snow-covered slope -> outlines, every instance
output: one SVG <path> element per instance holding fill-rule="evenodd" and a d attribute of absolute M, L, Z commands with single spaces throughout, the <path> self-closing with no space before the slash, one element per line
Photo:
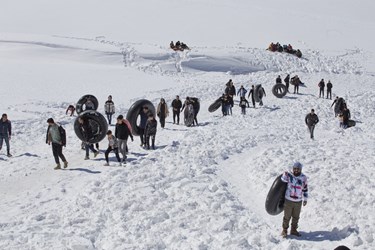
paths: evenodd
<path fill-rule="evenodd" d="M 0 152 L 0 190 L 2 198 L 0 205 L 0 249 L 333 249 L 340 244 L 355 249 L 374 249 L 375 245 L 374 140 L 375 113 L 374 58 L 369 31 L 375 22 L 368 13 L 375 3 L 363 0 L 363 7 L 357 9 L 354 1 L 335 1 L 340 8 L 318 9 L 324 2 L 291 1 L 289 6 L 276 6 L 276 1 L 180 1 L 179 5 L 172 1 L 102 2 L 64 1 L 65 5 L 39 0 L 32 6 L 20 1 L 7 2 L 0 14 L 0 112 L 7 113 L 13 125 L 12 148 L 13 158 L 4 156 L 5 144 Z M 126 168 L 116 166 L 112 155 L 112 167 L 104 167 L 104 153 L 89 161 L 84 161 L 84 151 L 80 150 L 80 142 L 73 130 L 74 117 L 65 116 L 65 108 L 89 92 L 99 99 L 99 111 L 103 113 L 103 104 L 109 94 L 113 96 L 118 114 L 126 115 L 128 109 L 135 100 L 146 98 L 157 104 L 162 96 L 170 104 L 175 95 L 200 97 L 201 110 L 198 116 L 200 126 L 188 128 L 182 125 L 173 125 L 169 116 L 165 130 L 159 127 L 156 139 L 157 149 L 149 151 L 139 148 L 139 137 L 129 144 L 130 152 Z M 309 178 L 310 198 L 307 206 L 303 208 L 300 221 L 301 238 L 280 239 L 282 215 L 270 216 L 265 212 L 264 203 L 269 188 L 276 176 L 288 169 L 295 159 L 304 163 L 304 172 Z M 262 83 L 267 93 L 263 108 L 249 109 L 243 117 L 237 104 L 233 109 L 233 116 L 222 117 L 220 111 L 209 113 L 207 107 L 222 94 L 226 83 L 231 77 L 236 87 Z M 45 144 L 46 119 L 52 117 L 66 127 L 68 146 L 63 149 L 70 166 L 66 171 L 55 171 L 51 148 Z M 322 78 L 333 81 L 333 95 L 345 98 L 357 126 L 346 130 L 340 129 L 331 108 L 331 100 L 317 98 L 318 90 L 317 84 Z M 304 83 L 299 95 L 289 94 L 280 100 L 270 92 L 277 75 L 285 77 L 286 73 L 298 74 Z M 271 40 L 292 44 L 303 49 L 303 59 L 286 54 L 267 52 L 265 48 Z M 314 141 L 310 140 L 303 119 L 313 107 L 320 118 Z M 171 39 L 180 39 L 193 48 L 188 52 L 173 52 L 167 48 Z M 296 32 L 271 27 L 282 24 L 296 27 Z M 104 141 L 100 145 L 104 150 L 108 143 Z"/>

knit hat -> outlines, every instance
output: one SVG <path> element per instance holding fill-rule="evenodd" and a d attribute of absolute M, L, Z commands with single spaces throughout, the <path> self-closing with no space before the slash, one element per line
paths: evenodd
<path fill-rule="evenodd" d="M 303 165 L 299 162 L 297 161 L 298 162 L 294 162 L 293 167 L 294 168 L 298 168 L 302 170 Z"/>
<path fill-rule="evenodd" d="M 119 115 L 117 118 L 118 120 L 122 120 L 123 119 L 123 115 Z"/>

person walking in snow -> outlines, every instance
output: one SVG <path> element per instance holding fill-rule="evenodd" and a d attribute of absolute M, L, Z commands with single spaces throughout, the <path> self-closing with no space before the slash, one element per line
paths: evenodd
<path fill-rule="evenodd" d="M 122 114 L 117 117 L 117 121 L 115 129 L 115 138 L 117 138 L 118 144 L 118 148 L 123 157 L 122 161 L 124 162 L 122 163 L 126 163 L 128 148 L 127 143 L 129 136 L 133 142 L 134 140 L 133 135 L 132 135 L 130 123 L 126 120 L 124 118 Z"/>
<path fill-rule="evenodd" d="M 294 85 L 294 94 L 299 93 L 299 86 L 301 82 L 297 74 L 296 76 L 292 77 L 291 80 L 291 84 Z"/>
<path fill-rule="evenodd" d="M 146 123 L 145 132 L 145 138 L 146 148 L 149 149 L 150 149 L 150 139 L 151 137 L 152 149 L 155 149 L 155 140 L 157 129 L 157 122 L 154 116 L 150 113 L 148 116 L 148 119 Z"/>
<path fill-rule="evenodd" d="M 227 94 L 223 94 L 221 98 L 220 97 L 221 101 L 222 111 L 223 116 L 225 116 L 229 115 L 230 103 L 229 99 Z"/>
<path fill-rule="evenodd" d="M 161 98 L 161 99 L 157 107 L 157 115 L 159 118 L 160 124 L 163 129 L 165 126 L 165 122 L 166 118 L 169 114 L 168 107 L 166 103 L 164 98 Z"/>
<path fill-rule="evenodd" d="M 332 88 L 333 86 L 331 82 L 329 80 L 326 86 L 327 88 L 327 100 L 329 95 L 329 99 L 332 99 Z"/>
<path fill-rule="evenodd" d="M 340 112 L 339 117 L 341 124 L 340 122 L 340 127 L 343 127 L 344 129 L 348 128 L 348 125 L 350 117 L 351 117 L 350 110 L 348 109 L 346 104 L 343 105 L 343 110 Z"/>
<path fill-rule="evenodd" d="M 240 98 L 241 100 L 241 98 L 246 96 L 247 91 L 242 84 L 240 88 L 237 92 L 237 94 Z"/>
<path fill-rule="evenodd" d="M 148 107 L 147 106 L 143 106 L 142 110 L 140 113 L 140 119 L 139 132 L 141 143 L 141 147 L 145 147 L 146 145 L 146 140 L 145 129 L 149 114 L 152 114 Z"/>
<path fill-rule="evenodd" d="M 66 111 L 66 115 L 68 115 L 68 112 L 70 112 L 70 116 L 73 116 L 75 111 L 75 107 L 73 105 L 69 105 Z"/>
<path fill-rule="evenodd" d="M 315 126 L 319 121 L 318 117 L 315 113 L 314 108 L 313 110 L 312 108 L 310 113 L 306 115 L 305 120 L 305 122 L 307 126 L 310 133 L 310 138 L 313 139 L 314 139 L 314 130 Z"/>
<path fill-rule="evenodd" d="M 320 97 L 324 98 L 324 90 L 325 86 L 324 79 L 320 79 L 322 80 L 318 83 L 319 90 L 320 88 L 319 95 L 319 99 Z"/>
<path fill-rule="evenodd" d="M 259 105 L 262 106 L 263 106 L 263 97 L 266 97 L 266 93 L 263 87 L 261 86 L 263 85 L 260 85 L 259 90 L 258 96 L 260 101 L 259 100 Z"/>
<path fill-rule="evenodd" d="M 290 75 L 288 74 L 284 79 L 284 81 L 286 85 L 286 89 L 289 94 L 289 87 L 290 79 Z"/>
<path fill-rule="evenodd" d="M 255 100 L 254 96 L 255 92 L 255 87 L 253 84 L 252 87 L 250 91 L 249 90 L 248 99 L 251 95 L 251 99 L 254 109 L 255 107 Z"/>
<path fill-rule="evenodd" d="M 107 116 L 108 121 L 109 125 L 111 125 L 112 117 L 115 112 L 115 108 L 114 103 L 112 100 L 112 96 L 110 95 L 109 94 L 108 99 L 105 103 L 104 107 L 105 113 Z"/>
<path fill-rule="evenodd" d="M 246 113 L 246 107 L 250 107 L 249 104 L 249 103 L 246 99 L 245 97 L 241 97 L 241 99 L 239 105 L 241 108 L 241 114 L 245 115 Z"/>
<path fill-rule="evenodd" d="M 230 78 L 230 80 L 227 84 L 227 86 L 225 90 L 225 94 L 227 94 L 230 102 L 230 113 L 232 116 L 232 108 L 234 104 L 234 100 L 233 98 L 236 94 L 236 90 L 234 85 L 233 84 L 232 80 Z"/>
<path fill-rule="evenodd" d="M 65 130 L 59 125 L 54 122 L 53 118 L 49 118 L 47 121 L 48 125 L 46 139 L 46 143 L 49 145 L 53 144 L 52 145 L 52 150 L 56 165 L 55 170 L 61 169 L 61 166 L 59 160 L 60 159 L 62 160 L 64 164 L 64 168 L 68 168 L 68 163 L 65 157 L 62 152 L 62 147 L 66 145 L 66 137 Z"/>
<path fill-rule="evenodd" d="M 108 157 L 110 152 L 113 151 L 114 151 L 115 154 L 120 166 L 122 165 L 118 150 L 118 142 L 115 136 L 113 135 L 111 130 L 108 130 L 106 134 L 107 134 L 107 138 L 109 143 L 108 146 L 107 150 L 105 152 L 106 165 L 105 163 L 104 166 L 109 166 L 109 157 Z"/>
<path fill-rule="evenodd" d="M 81 117 L 78 118 L 79 128 L 84 138 L 84 140 L 85 152 L 86 152 L 84 160 L 86 160 L 90 159 L 89 156 L 89 151 L 91 150 L 94 154 L 94 159 L 99 153 L 99 151 L 94 148 L 93 144 L 92 144 L 88 142 L 93 136 L 93 134 L 91 126 L 87 118 L 81 116 Z"/>
<path fill-rule="evenodd" d="M 173 124 L 175 124 L 176 122 L 176 118 L 177 116 L 177 125 L 179 125 L 180 118 L 180 114 L 182 106 L 182 104 L 181 99 L 180 101 L 178 94 L 174 100 L 173 100 L 171 105 L 173 110 Z"/>
<path fill-rule="evenodd" d="M 300 237 L 301 235 L 297 230 L 299 221 L 302 203 L 304 207 L 307 204 L 308 194 L 307 176 L 302 173 L 302 164 L 299 162 L 295 162 L 292 167 L 292 171 L 286 171 L 281 177 L 281 181 L 287 183 L 286 194 L 285 192 L 284 214 L 282 226 L 282 231 L 281 235 L 285 238 L 287 236 L 287 232 L 289 225 L 290 219 L 292 219 L 291 225 L 291 229 L 290 234 Z"/>
<path fill-rule="evenodd" d="M 10 143 L 12 131 L 11 121 L 9 120 L 7 114 L 3 113 L 0 122 L 0 151 L 2 148 L 3 142 L 4 140 L 7 148 L 7 156 L 9 157 L 13 156 L 10 153 Z"/>

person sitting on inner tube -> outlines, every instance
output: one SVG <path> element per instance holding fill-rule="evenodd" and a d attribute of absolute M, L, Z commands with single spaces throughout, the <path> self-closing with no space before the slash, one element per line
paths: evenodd
<path fill-rule="evenodd" d="M 287 183 L 287 187 L 285 195 L 284 211 L 282 236 L 286 238 L 290 219 L 292 218 L 291 228 L 290 235 L 301 236 L 301 234 L 297 231 L 298 225 L 302 204 L 304 206 L 307 204 L 308 194 L 307 178 L 302 172 L 302 164 L 299 162 L 295 162 L 293 165 L 292 171 L 284 173 L 281 178 L 282 181 Z"/>

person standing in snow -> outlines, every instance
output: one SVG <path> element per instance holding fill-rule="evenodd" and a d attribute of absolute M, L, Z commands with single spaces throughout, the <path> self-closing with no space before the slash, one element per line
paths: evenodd
<path fill-rule="evenodd" d="M 246 96 L 247 91 L 242 84 L 240 88 L 237 92 L 237 94 L 240 98 L 241 100 L 241 98 Z"/>
<path fill-rule="evenodd" d="M 155 149 L 155 140 L 157 129 L 157 122 L 153 115 L 153 114 L 150 113 L 148 116 L 148 119 L 146 123 L 145 130 L 145 140 L 146 148 L 149 149 L 150 149 L 150 139 L 151 137 L 152 149 Z"/>
<path fill-rule="evenodd" d="M 305 122 L 309 130 L 310 134 L 310 138 L 313 139 L 314 139 L 314 130 L 315 126 L 319 121 L 318 116 L 315 114 L 314 109 L 313 110 L 312 108 L 310 113 L 306 115 L 305 120 Z"/>
<path fill-rule="evenodd" d="M 230 80 L 227 84 L 227 86 L 225 90 L 225 94 L 227 94 L 230 102 L 230 113 L 232 116 L 232 108 L 234 104 L 234 102 L 233 98 L 236 94 L 236 90 L 234 85 L 233 84 L 232 80 L 230 78 Z"/>
<path fill-rule="evenodd" d="M 7 149 L 7 156 L 9 157 L 13 156 L 10 153 L 10 144 L 12 128 L 10 119 L 9 121 L 6 113 L 2 114 L 2 117 L 0 121 L 0 150 L 2 149 L 3 141 L 5 141 Z"/>
<path fill-rule="evenodd" d="M 292 77 L 291 80 L 291 84 L 294 85 L 294 94 L 299 93 L 299 86 L 301 83 L 300 79 L 299 78 L 297 74 L 296 76 Z"/>
<path fill-rule="evenodd" d="M 61 169 L 61 164 L 60 166 L 59 158 L 63 161 L 64 165 L 64 169 L 68 167 L 68 163 L 65 157 L 62 152 L 62 148 L 66 143 L 65 132 L 63 128 L 57 124 L 56 124 L 52 118 L 47 119 L 48 126 L 46 138 L 46 143 L 49 145 L 53 144 L 52 145 L 53 157 L 54 155 L 56 165 L 55 170 Z"/>
<path fill-rule="evenodd" d="M 262 86 L 261 84 L 259 88 L 259 94 L 258 92 L 259 97 L 259 101 L 260 99 L 259 104 L 261 106 L 263 106 L 263 100 L 262 102 L 263 97 L 266 97 L 266 93 L 263 87 Z"/>
<path fill-rule="evenodd" d="M 255 87 L 253 84 L 252 87 L 250 91 L 249 90 L 248 98 L 251 96 L 252 103 L 254 108 L 255 108 L 255 100 L 254 96 L 255 92 Z"/>
<path fill-rule="evenodd" d="M 181 100 L 180 100 L 178 95 L 177 94 L 176 99 L 173 100 L 171 105 L 173 110 L 173 124 L 175 124 L 176 120 L 176 116 L 177 118 L 177 125 L 179 125 L 180 118 L 180 114 L 182 106 L 182 104 Z"/>
<path fill-rule="evenodd" d="M 223 116 L 225 116 L 229 115 L 230 103 L 229 99 L 227 94 L 223 94 L 221 98 L 220 97 L 221 101 L 222 111 Z"/>
<path fill-rule="evenodd" d="M 112 117 L 112 116 L 115 112 L 115 108 L 114 103 L 112 100 L 112 96 L 110 95 L 109 94 L 108 99 L 105 103 L 104 107 L 105 111 L 105 113 L 107 116 L 108 121 L 109 125 L 111 125 Z"/>
<path fill-rule="evenodd" d="M 340 120 L 341 118 L 341 123 L 340 127 L 343 127 L 344 129 L 348 128 L 348 123 L 351 116 L 350 111 L 347 107 L 347 106 L 345 103 L 343 106 L 343 109 L 339 115 Z"/>
<path fill-rule="evenodd" d="M 150 110 L 149 110 L 147 106 L 143 106 L 143 107 L 140 113 L 140 119 L 139 132 L 141 143 L 141 147 L 145 147 L 146 145 L 146 140 L 145 129 L 149 114 L 152 114 Z"/>
<path fill-rule="evenodd" d="M 281 180 L 287 184 L 285 196 L 284 210 L 284 214 L 282 226 L 282 231 L 281 235 L 286 238 L 289 225 L 290 219 L 292 219 L 290 235 L 301 236 L 301 234 L 297 231 L 300 215 L 302 203 L 304 207 L 307 203 L 308 195 L 307 177 L 302 172 L 302 164 L 299 162 L 295 162 L 293 165 L 292 171 L 287 171 L 281 176 Z"/>
<path fill-rule="evenodd" d="M 94 148 L 93 144 L 89 143 L 88 141 L 92 138 L 93 134 L 91 126 L 87 118 L 83 117 L 79 117 L 78 120 L 79 124 L 79 128 L 84 138 L 84 144 L 86 153 L 85 156 L 84 160 L 86 160 L 90 159 L 89 156 L 89 151 L 91 150 L 94 154 L 94 159 L 99 153 L 99 151 Z"/>
<path fill-rule="evenodd" d="M 115 138 L 117 138 L 118 142 L 118 147 L 123 157 L 123 162 L 126 163 L 127 156 L 126 156 L 128 149 L 127 142 L 130 135 L 131 140 L 134 141 L 133 134 L 132 136 L 131 130 L 130 123 L 125 120 L 122 114 L 117 117 L 117 121 L 115 129 Z"/>
<path fill-rule="evenodd" d="M 319 99 L 320 97 L 324 98 L 324 90 L 325 86 L 324 79 L 320 79 L 322 80 L 318 83 L 319 90 L 320 88 L 319 95 Z"/>
<path fill-rule="evenodd" d="M 114 151 L 115 154 L 120 166 L 122 165 L 118 150 L 118 142 L 115 136 L 114 137 L 111 130 L 108 130 L 106 134 L 107 134 L 107 138 L 109 142 L 109 144 L 107 149 L 105 152 L 106 165 L 105 163 L 104 166 L 109 166 L 109 157 L 108 157 L 110 152 L 113 151 Z"/>
<path fill-rule="evenodd" d="M 241 97 L 241 99 L 239 105 L 241 108 L 241 114 L 245 115 L 246 113 L 246 107 L 250 107 L 249 104 L 249 103 L 246 99 L 245 97 Z"/>
<path fill-rule="evenodd" d="M 332 88 L 333 86 L 331 82 L 329 80 L 326 86 L 327 86 L 327 100 L 329 95 L 329 99 L 332 99 Z"/>
<path fill-rule="evenodd" d="M 289 74 L 285 77 L 284 81 L 286 85 L 286 89 L 289 94 L 289 87 L 290 79 L 290 75 Z"/>
<path fill-rule="evenodd" d="M 166 118 L 169 114 L 168 107 L 166 103 L 164 98 L 161 98 L 160 102 L 157 107 L 157 115 L 159 118 L 160 124 L 163 129 L 165 126 L 165 122 Z"/>

